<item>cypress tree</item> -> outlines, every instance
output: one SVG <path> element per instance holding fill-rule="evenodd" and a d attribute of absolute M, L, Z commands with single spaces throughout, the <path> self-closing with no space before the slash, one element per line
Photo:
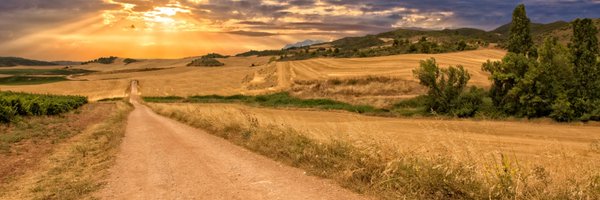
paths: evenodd
<path fill-rule="evenodd" d="M 598 39 L 596 35 L 598 32 L 591 19 L 576 19 L 573 23 L 573 35 L 570 46 L 573 62 L 575 66 L 574 70 L 578 85 L 577 90 L 578 88 L 577 97 L 586 99 L 589 98 L 596 99 L 600 98 L 599 93 L 600 87 L 598 79 L 600 79 L 600 69 L 597 63 L 597 57 L 600 51 L 598 45 Z"/>
<path fill-rule="evenodd" d="M 510 29 L 508 45 L 508 51 L 513 53 L 526 55 L 532 50 L 533 46 L 533 42 L 532 38 L 530 34 L 530 21 L 526 14 L 525 5 L 521 4 L 514 9 Z"/>
<path fill-rule="evenodd" d="M 576 81 L 575 93 L 573 101 L 576 116 L 580 116 L 580 120 L 600 120 L 600 67 L 597 61 L 597 57 L 600 51 L 598 45 L 597 30 L 591 19 L 577 19 L 572 22 L 573 30 L 573 36 L 570 45 L 572 61 L 574 65 L 574 73 Z"/>

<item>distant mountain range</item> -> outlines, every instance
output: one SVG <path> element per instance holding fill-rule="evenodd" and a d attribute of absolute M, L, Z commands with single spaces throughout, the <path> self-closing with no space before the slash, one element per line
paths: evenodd
<path fill-rule="evenodd" d="M 307 39 L 309 40 L 306 40 L 292 44 L 290 44 L 286 45 L 283 49 L 297 48 L 302 47 L 311 46 L 316 44 L 325 43 L 324 41 L 318 40 L 313 40 Z"/>

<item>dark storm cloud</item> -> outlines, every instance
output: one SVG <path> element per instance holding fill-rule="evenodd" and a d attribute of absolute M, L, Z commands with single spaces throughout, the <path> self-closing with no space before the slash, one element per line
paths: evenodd
<path fill-rule="evenodd" d="M 298 32 L 327 33 L 340 35 L 374 33 L 400 27 L 448 28 L 466 27 L 492 29 L 510 21 L 512 10 L 519 3 L 526 3 L 529 17 L 535 22 L 547 23 L 559 20 L 569 21 L 575 18 L 589 17 L 600 18 L 600 2 L 596 0 L 527 0 L 523 1 L 469 0 L 440 1 L 436 0 L 324 0 L 209 0 L 202 1 L 182 0 L 157 0 L 153 1 L 137 0 L 112 0 L 117 3 L 125 3 L 135 5 L 132 12 L 143 12 L 153 10 L 155 6 L 162 6 L 176 2 L 190 9 L 194 18 L 211 21 L 213 26 L 222 27 L 224 32 L 255 36 L 266 36 L 288 31 L 284 34 L 294 34 L 294 29 Z M 0 0 L 0 42 L 12 39 L 41 27 L 54 27 L 71 21 L 80 20 L 82 16 L 106 10 L 122 10 L 122 5 L 106 3 L 102 0 Z"/>
<path fill-rule="evenodd" d="M 370 33 L 402 26 L 434 28 L 447 28 L 470 27 L 486 29 L 492 29 L 509 22 L 513 8 L 520 3 L 526 3 L 530 18 L 535 22 L 546 23 L 561 20 L 569 21 L 575 18 L 581 18 L 585 17 L 596 18 L 600 17 L 600 2 L 592 0 L 540 0 L 518 1 L 478 0 L 435 1 L 431 0 L 406 0 L 402 1 L 376 0 L 367 1 L 361 0 L 324 0 L 318 1 L 310 0 L 266 1 L 255 0 L 223 1 L 214 0 L 206 4 L 192 5 L 200 10 L 197 14 L 201 17 L 224 21 L 231 19 L 237 19 L 243 24 L 247 23 L 250 18 L 264 17 L 275 19 L 253 27 L 276 29 L 310 28 L 326 31 L 356 31 L 366 33 Z M 327 6 L 338 6 L 363 12 L 364 15 L 329 15 L 336 10 Z M 300 14 L 289 10 L 293 8 L 310 10 L 320 6 L 324 7 L 321 13 L 314 14 L 310 13 Z M 306 20 L 307 24 L 301 24 L 279 20 L 286 17 L 292 17 Z"/>

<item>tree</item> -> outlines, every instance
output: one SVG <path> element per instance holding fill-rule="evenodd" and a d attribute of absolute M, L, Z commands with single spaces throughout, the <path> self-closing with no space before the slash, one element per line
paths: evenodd
<path fill-rule="evenodd" d="M 460 64 L 456 67 L 451 66 L 446 69 L 440 69 L 434 58 L 420 61 L 420 67 L 414 70 L 413 73 L 420 82 L 420 84 L 428 88 L 428 101 L 426 104 L 429 110 L 433 112 L 444 114 L 450 113 L 454 109 L 456 109 L 458 100 L 470 78 L 470 74 Z"/>
<path fill-rule="evenodd" d="M 575 103 L 576 111 L 579 114 L 583 114 L 593 109 L 595 103 L 593 102 L 600 100 L 600 67 L 597 61 L 597 57 L 600 51 L 598 45 L 597 30 L 591 19 L 577 19 L 573 21 L 573 36 L 570 45 L 572 60 L 574 64 L 574 70 L 577 86 Z"/>
<path fill-rule="evenodd" d="M 508 51 L 513 53 L 527 55 L 530 53 L 533 48 L 533 42 L 532 38 L 530 34 L 530 21 L 526 14 L 525 5 L 521 4 L 514 9 L 510 29 L 508 44 Z"/>
<path fill-rule="evenodd" d="M 569 110 L 571 105 L 567 98 L 571 93 L 571 84 L 574 80 L 572 71 L 573 69 L 569 56 L 568 51 L 565 47 L 559 44 L 556 38 L 547 38 L 539 50 L 539 56 L 538 63 L 530 67 L 522 80 L 518 83 L 516 87 L 520 91 L 519 102 L 522 106 L 519 110 L 521 115 L 529 117 L 536 117 L 551 116 L 560 121 L 568 121 L 572 119 L 572 114 Z"/>
<path fill-rule="evenodd" d="M 457 50 L 462 51 L 466 49 L 467 45 L 465 41 L 463 40 L 461 40 L 461 41 L 457 43 Z"/>
<path fill-rule="evenodd" d="M 515 88 L 524 78 L 529 69 L 533 67 L 537 64 L 536 60 L 526 57 L 525 55 L 512 53 L 509 52 L 502 60 L 493 62 L 488 61 L 482 65 L 482 70 L 491 73 L 490 79 L 492 80 L 492 85 L 490 89 L 490 96 L 496 106 L 506 113 L 511 114 L 515 114 L 519 111 L 521 106 L 519 100 L 521 93 L 521 88 Z"/>

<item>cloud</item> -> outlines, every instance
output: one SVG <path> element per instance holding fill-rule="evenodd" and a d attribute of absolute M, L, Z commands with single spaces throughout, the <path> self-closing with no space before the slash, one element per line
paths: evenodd
<path fill-rule="evenodd" d="M 45 38 L 53 37 L 57 42 L 85 40 L 87 36 L 100 33 L 117 35 L 109 37 L 121 38 L 124 32 L 144 33 L 144 40 L 154 40 L 158 46 L 166 44 L 156 40 L 177 40 L 163 36 L 175 32 L 182 32 L 199 35 L 206 33 L 216 34 L 223 33 L 229 36 L 251 37 L 257 40 L 262 37 L 281 43 L 296 42 L 283 40 L 302 39 L 333 39 L 341 37 L 377 33 L 401 27 L 417 27 L 435 29 L 469 27 L 491 30 L 510 21 L 513 8 L 519 3 L 525 3 L 529 17 L 535 22 L 547 23 L 559 20 L 569 21 L 575 18 L 600 18 L 600 3 L 596 0 L 459 0 L 451 1 L 429 0 L 272 0 L 3 0 L 0 4 L 0 44 L 6 52 L 16 47 L 25 53 L 26 45 L 49 41 Z M 20 47 L 6 45 L 19 42 Z M 131 30 L 132 25 L 137 28 Z M 39 39 L 34 41 L 29 38 Z"/>

